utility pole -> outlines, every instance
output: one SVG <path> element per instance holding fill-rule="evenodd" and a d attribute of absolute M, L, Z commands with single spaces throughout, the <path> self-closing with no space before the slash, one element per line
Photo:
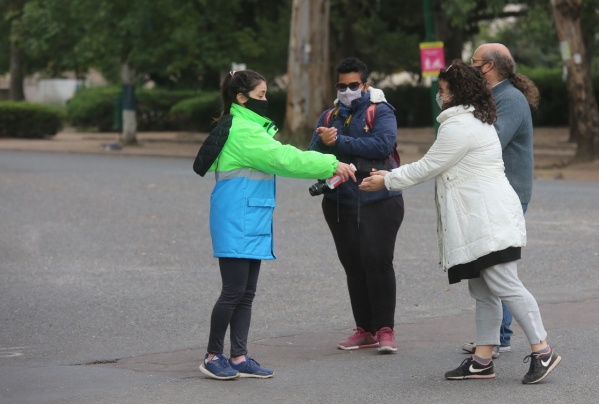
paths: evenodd
<path fill-rule="evenodd" d="M 425 42 L 432 42 L 436 41 L 436 32 L 433 14 L 432 0 L 423 0 L 423 10 L 425 26 Z M 436 134 L 439 124 L 436 119 L 440 112 L 440 108 L 436 102 L 436 95 L 438 91 L 438 78 L 436 75 L 431 77 L 431 85 L 430 89 L 432 110 L 433 114 L 433 123 Z"/>

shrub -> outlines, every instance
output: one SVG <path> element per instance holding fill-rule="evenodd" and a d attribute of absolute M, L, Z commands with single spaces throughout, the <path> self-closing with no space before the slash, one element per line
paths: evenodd
<path fill-rule="evenodd" d="M 67 104 L 67 114 L 70 124 L 78 128 L 94 128 L 102 132 L 111 131 L 120 131 L 122 122 L 122 88 L 118 86 L 109 86 L 105 87 L 96 87 L 80 89 Z M 172 106 L 180 101 L 194 96 L 197 92 L 191 91 L 173 91 L 158 89 L 136 89 L 137 128 L 141 131 L 152 131 L 175 130 L 181 129 L 171 120 L 169 113 Z"/>
<path fill-rule="evenodd" d="M 42 138 L 55 135 L 58 131 L 62 129 L 62 122 L 64 118 L 64 112 L 57 108 L 44 105 L 25 102 L 12 102 L 0 102 L 0 137 L 33 138 Z"/>
<path fill-rule="evenodd" d="M 220 115 L 220 94 L 216 92 L 197 93 L 193 91 L 177 91 L 158 89 L 140 89 L 136 92 L 137 98 L 137 109 L 138 129 L 142 131 L 175 130 L 184 130 L 206 132 L 210 131 L 214 124 L 214 118 Z M 67 104 L 68 118 L 71 124 L 79 128 L 96 128 L 101 131 L 120 130 L 121 114 L 121 89 L 118 85 L 109 87 L 91 88 L 79 90 Z M 518 70 L 532 79 L 538 87 L 541 94 L 539 109 L 533 112 L 533 121 L 535 126 L 561 126 L 568 125 L 568 101 L 566 84 L 562 77 L 561 69 L 528 69 L 522 67 Z M 433 126 L 432 99 L 429 88 L 409 85 L 405 85 L 394 88 L 383 88 L 387 101 L 396 108 L 396 114 L 399 127 L 422 127 Z M 283 128 L 286 109 L 286 91 L 275 91 L 268 94 L 269 105 L 268 115 L 281 130 Z M 596 73 L 593 78 L 596 97 L 599 96 L 599 77 Z"/>
<path fill-rule="evenodd" d="M 219 92 L 207 92 L 193 98 L 181 101 L 173 106 L 170 111 L 170 116 L 176 126 L 183 130 L 205 132 L 209 132 L 214 126 L 214 119 L 220 115 L 221 104 Z"/>
<path fill-rule="evenodd" d="M 562 69 L 557 69 L 539 68 L 533 69 L 519 68 L 518 72 L 528 76 L 536 85 L 540 93 L 540 97 L 538 110 L 532 112 L 534 126 L 561 126 L 568 125 L 568 96 L 566 84 L 562 77 Z"/>
<path fill-rule="evenodd" d="M 286 91 L 279 90 L 267 93 L 268 105 L 268 110 L 267 114 L 270 119 L 274 122 L 277 127 L 281 130 L 283 129 L 284 125 L 287 103 L 287 95 Z M 316 125 L 316 121 L 312 124 Z"/>
<path fill-rule="evenodd" d="M 418 87 L 410 85 L 404 85 L 394 88 L 387 88 L 383 89 L 387 100 L 396 110 L 396 114 L 398 127 L 422 127 L 433 126 L 433 119 L 431 90 L 427 87 Z"/>
<path fill-rule="evenodd" d="M 117 104 L 121 90 L 118 86 L 109 86 L 107 87 L 100 87 L 84 88 L 77 91 L 74 96 L 67 103 L 67 117 L 70 124 L 80 129 L 87 128 L 94 128 L 102 132 L 114 131 L 119 129 L 116 124 L 119 120 L 114 115 L 119 112 L 120 104 Z"/>
<path fill-rule="evenodd" d="M 138 130 L 143 131 L 154 131 L 177 130 L 183 129 L 170 117 L 170 111 L 172 107 L 183 100 L 197 96 L 197 92 L 193 91 L 178 91 L 159 89 L 140 89 L 136 91 L 137 105 L 137 122 Z"/>
<path fill-rule="evenodd" d="M 204 132 L 208 132 L 213 128 L 215 123 L 214 119 L 220 115 L 221 102 L 220 93 L 216 92 L 208 92 L 193 98 L 182 101 L 172 107 L 170 113 L 171 118 L 180 129 L 192 131 Z M 268 93 L 267 97 L 269 102 L 267 115 L 275 124 L 279 129 L 283 128 L 286 104 L 286 92 L 281 91 Z"/>

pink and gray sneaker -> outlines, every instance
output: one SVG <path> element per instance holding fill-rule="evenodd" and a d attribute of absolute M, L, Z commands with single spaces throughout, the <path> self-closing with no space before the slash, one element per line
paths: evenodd
<path fill-rule="evenodd" d="M 394 336 L 394 332 L 391 328 L 387 327 L 383 327 L 376 332 L 376 337 L 379 343 L 378 351 L 382 353 L 397 353 L 397 348 Z"/>
<path fill-rule="evenodd" d="M 354 334 L 338 344 L 338 348 L 344 350 L 352 350 L 370 348 L 374 348 L 378 346 L 379 342 L 376 336 L 366 331 L 362 327 L 357 327 Z"/>

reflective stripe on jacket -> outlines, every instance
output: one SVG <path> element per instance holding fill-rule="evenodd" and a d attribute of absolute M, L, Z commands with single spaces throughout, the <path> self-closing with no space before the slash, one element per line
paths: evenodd
<path fill-rule="evenodd" d="M 333 175 L 337 168 L 338 160 L 333 156 L 310 151 L 302 151 L 290 145 L 284 145 L 274 139 L 277 129 L 269 119 L 260 116 L 240 105 L 233 104 L 231 108 L 232 119 L 228 138 L 220 154 L 209 170 L 215 172 L 216 183 L 211 195 L 210 218 L 210 227 L 215 257 L 238 258 L 269 260 L 276 258 L 273 249 L 273 224 L 272 219 L 275 206 L 276 190 L 275 175 L 309 179 L 325 179 Z"/>

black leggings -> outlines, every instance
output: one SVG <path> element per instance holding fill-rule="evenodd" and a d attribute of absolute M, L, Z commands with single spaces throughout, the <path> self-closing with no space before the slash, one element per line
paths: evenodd
<path fill-rule="evenodd" d="M 213 309 L 211 317 L 211 325 L 207 352 L 214 354 L 222 354 L 224 349 L 224 340 L 227 329 L 230 324 L 231 357 L 241 356 L 247 354 L 247 342 L 251 318 L 252 303 L 255 296 L 261 261 L 252 259 L 218 258 L 222 281 L 222 288 L 221 293 Z"/>
<path fill-rule="evenodd" d="M 335 201 L 323 198 L 322 207 L 324 215 L 332 234 L 340 261 L 346 272 L 350 301 L 356 325 L 372 333 L 386 326 L 393 329 L 396 303 L 396 283 L 393 262 L 396 237 L 404 216 L 404 198 L 400 195 L 369 204 L 360 206 L 360 209 L 339 204 Z M 358 224 L 358 213 L 361 217 Z"/>

